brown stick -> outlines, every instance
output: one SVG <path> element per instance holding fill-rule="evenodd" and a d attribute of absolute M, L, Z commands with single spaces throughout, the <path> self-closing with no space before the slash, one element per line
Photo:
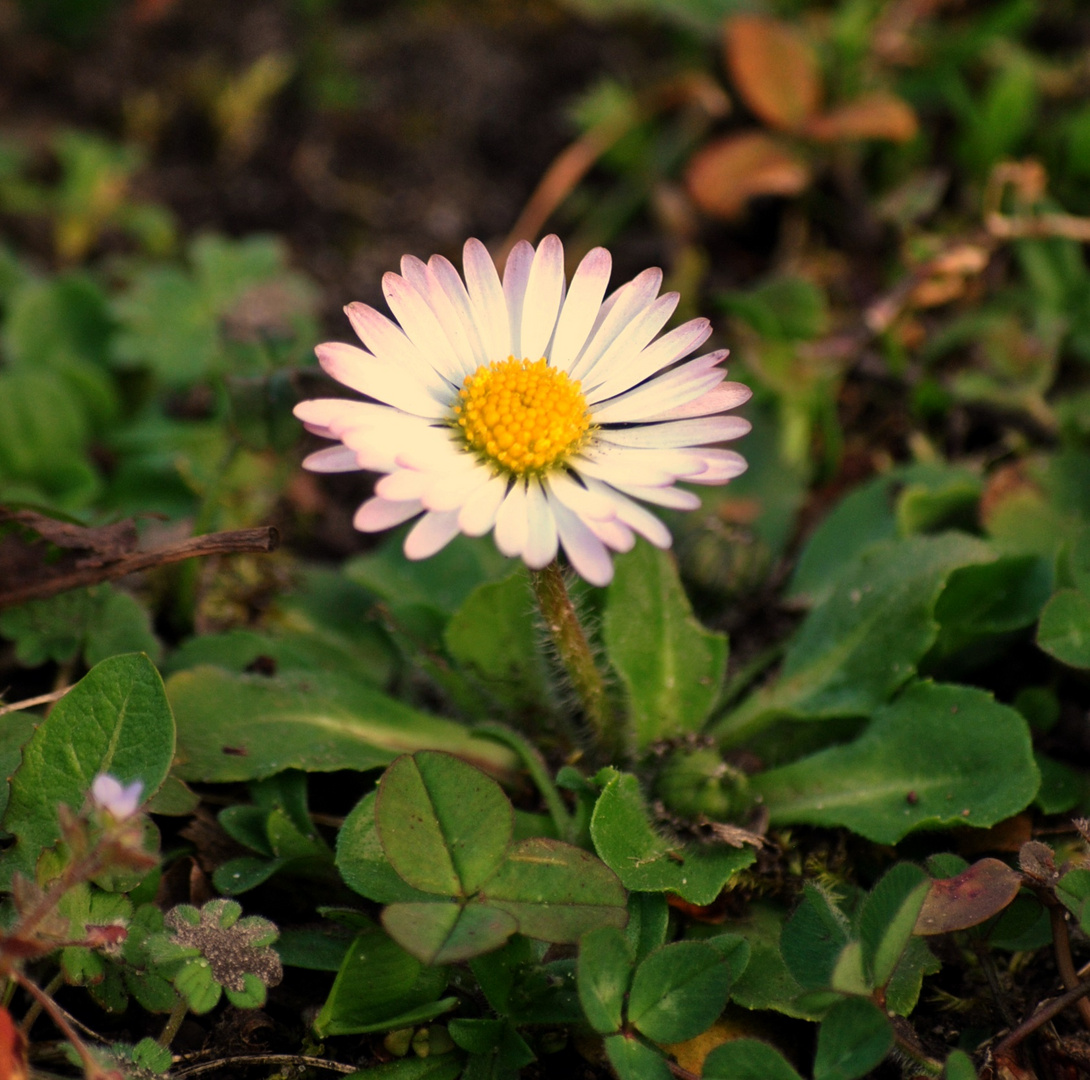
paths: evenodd
<path fill-rule="evenodd" d="M 233 553 L 266 553 L 275 550 L 279 542 L 279 534 L 273 526 L 215 533 L 199 536 L 151 551 L 126 554 L 104 564 L 82 568 L 53 578 L 0 592 L 0 608 L 52 596 L 64 591 L 126 576 L 132 573 L 197 557 Z"/>

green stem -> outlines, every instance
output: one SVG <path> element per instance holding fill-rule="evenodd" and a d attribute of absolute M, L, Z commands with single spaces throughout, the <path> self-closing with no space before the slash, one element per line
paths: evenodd
<path fill-rule="evenodd" d="M 546 767 L 544 760 L 535 747 L 518 733 L 501 724 L 493 723 L 483 723 L 473 727 L 472 731 L 493 738 L 515 751 L 538 789 L 555 824 L 559 838 L 569 843 L 573 842 L 574 829 L 573 822 Z"/>
<path fill-rule="evenodd" d="M 595 661 L 592 651 L 571 599 L 559 563 L 555 560 L 544 568 L 530 573 L 532 587 L 546 627 L 552 639 L 562 663 L 583 708 L 587 721 L 593 729 L 598 747 L 610 758 L 624 757 L 626 750 L 623 731 L 611 704 L 603 675 Z"/>
<path fill-rule="evenodd" d="M 168 1048 L 176 1035 L 189 1010 L 187 1002 L 180 997 L 174 1006 L 162 1031 L 156 1040 L 161 1047 Z"/>

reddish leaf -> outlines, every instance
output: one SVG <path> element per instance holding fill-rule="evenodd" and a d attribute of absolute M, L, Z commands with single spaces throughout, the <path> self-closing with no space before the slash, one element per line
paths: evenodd
<path fill-rule="evenodd" d="M 803 190 L 810 181 L 808 166 L 776 139 L 761 133 L 752 132 L 727 137 L 708 144 L 695 154 L 689 163 L 686 179 L 690 194 L 699 207 L 708 214 L 725 219 L 740 217 L 750 197 L 761 195 L 794 195 Z"/>
<path fill-rule="evenodd" d="M 0 1076 L 7 1080 L 27 1080 L 29 1073 L 27 1061 L 25 1039 L 6 1008 L 0 1005 Z"/>
<path fill-rule="evenodd" d="M 897 96 L 883 93 L 865 95 L 823 114 L 811 117 L 805 124 L 804 134 L 823 141 L 866 139 L 884 139 L 901 142 L 913 138 L 918 130 L 917 116 L 911 106 Z"/>
<path fill-rule="evenodd" d="M 921 936 L 934 935 L 968 928 L 980 924 L 1006 907 L 1013 901 L 1021 886 L 1021 876 L 1004 863 L 994 858 L 985 858 L 975 863 L 962 873 L 952 878 L 933 881 L 917 919 L 914 932 Z"/>
<path fill-rule="evenodd" d="M 816 56 L 813 49 L 794 27 L 776 19 L 755 15 L 739 15 L 725 21 L 724 42 L 726 63 L 736 87 L 753 113 L 769 125 L 791 131 L 799 130 L 820 108 L 822 89 Z"/>

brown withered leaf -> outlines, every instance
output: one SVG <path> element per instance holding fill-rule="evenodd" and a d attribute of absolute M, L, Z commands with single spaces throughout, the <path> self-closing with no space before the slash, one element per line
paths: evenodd
<path fill-rule="evenodd" d="M 724 23 L 724 44 L 726 64 L 737 89 L 753 113 L 768 125 L 789 131 L 798 131 L 820 110 L 822 95 L 822 85 L 815 52 L 798 30 L 783 21 L 759 15 L 736 15 Z"/>
<path fill-rule="evenodd" d="M 823 141 L 870 139 L 881 139 L 902 142 L 913 138 L 918 130 L 918 121 L 915 112 L 907 102 L 893 94 L 877 92 L 865 95 L 829 111 L 809 118 L 802 131 L 806 136 Z"/>
<path fill-rule="evenodd" d="M 72 589 L 118 578 L 134 572 L 198 556 L 236 552 L 267 552 L 275 549 L 279 538 L 274 528 L 262 528 L 231 531 L 195 537 L 152 551 L 137 551 L 137 532 L 131 519 L 101 527 L 86 527 L 48 517 L 28 509 L 14 509 L 0 505 L 0 609 L 44 598 Z"/>
<path fill-rule="evenodd" d="M 914 933 L 923 937 L 965 929 L 979 924 L 1006 908 L 1013 900 L 1021 887 L 1022 880 L 1019 874 L 997 858 L 985 858 L 975 863 L 955 877 L 933 881 L 917 918 Z"/>
<path fill-rule="evenodd" d="M 686 181 L 691 196 L 701 210 L 713 216 L 729 220 L 739 217 L 743 212 L 749 199 L 761 195 L 793 195 L 802 191 L 810 181 L 809 167 L 777 139 L 757 131 L 726 137 L 707 144 L 692 157 L 687 170 Z"/>

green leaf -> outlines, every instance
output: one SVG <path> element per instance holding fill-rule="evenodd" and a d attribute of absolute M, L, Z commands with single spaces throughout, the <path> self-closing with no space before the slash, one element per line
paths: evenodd
<path fill-rule="evenodd" d="M 820 990 L 830 986 L 837 963 L 851 935 L 848 921 L 829 895 L 813 883 L 808 883 L 803 886 L 803 900 L 783 927 L 779 942 L 783 958 L 794 979 L 806 990 Z"/>
<path fill-rule="evenodd" d="M 62 663 L 73 659 L 82 651 L 90 667 L 112 655 L 124 652 L 145 652 L 154 658 L 160 653 L 160 644 L 152 631 L 149 612 L 133 597 L 115 590 L 107 583 L 92 588 L 70 590 L 51 597 L 7 608 L 0 613 L 0 633 L 16 642 L 16 655 L 22 664 L 31 668 L 50 660 Z"/>
<path fill-rule="evenodd" d="M 1066 589 L 1058 592 L 1051 598 L 1042 613 L 1037 634 L 1037 645 L 1063 663 L 1076 668 L 1090 669 L 1090 596 L 1073 589 Z"/>
<path fill-rule="evenodd" d="M 718 950 L 705 942 L 681 941 L 663 946 L 649 954 L 638 967 L 633 978 L 627 1010 L 628 1020 L 643 1034 L 657 1043 L 678 1043 L 694 1038 L 710 1027 L 724 1009 L 733 979 L 731 967 Z"/>
<path fill-rule="evenodd" d="M 3 887 L 8 888 L 15 870 L 32 877 L 39 854 L 58 839 L 57 805 L 64 803 L 76 810 L 83 804 L 95 776 L 106 771 L 125 784 L 140 779 L 146 796 L 154 793 L 165 780 L 174 751 L 174 723 L 158 672 L 145 655 L 116 656 L 97 665 L 56 705 L 48 717 L 40 724 L 23 752 L 23 761 L 12 779 L 9 800 L 3 827 L 17 837 L 16 844 L 6 852 L 0 871 Z"/>
<path fill-rule="evenodd" d="M 450 1008 L 450 998 L 445 1003 L 438 1000 L 446 986 L 449 973 L 442 967 L 426 967 L 376 926 L 358 935 L 349 947 L 325 1002 L 313 1025 L 319 1038 L 335 1035 L 354 1034 L 393 1029 L 402 1014 L 427 1006 L 434 1008 L 426 1020 Z"/>
<path fill-rule="evenodd" d="M 448 1031 L 455 1044 L 472 1052 L 462 1076 L 464 1080 L 516 1080 L 524 1068 L 536 1060 L 534 1053 L 512 1024 L 507 1019 L 455 1019 L 448 1026 Z"/>
<path fill-rule="evenodd" d="M 596 804 L 591 822 L 591 835 L 598 854 L 617 875 L 626 889 L 648 892 L 675 892 L 690 903 L 701 905 L 711 904 L 734 873 L 754 862 L 755 854 L 751 849 L 671 843 L 656 833 L 649 819 L 637 778 L 631 774 L 617 773 L 607 783 Z"/>
<path fill-rule="evenodd" d="M 867 549 L 837 581 L 827 601 L 812 610 L 789 646 L 779 678 L 769 688 L 759 691 L 712 728 L 712 733 L 728 745 L 738 743 L 779 715 L 813 719 L 869 715 L 914 675 L 917 663 L 935 641 L 939 627 L 934 617 L 935 605 L 950 574 L 960 567 L 988 561 L 994 557 L 985 544 L 963 534 L 951 533 L 881 542 Z"/>
<path fill-rule="evenodd" d="M 267 666 L 270 661 L 277 674 L 297 673 L 332 672 L 355 677 L 374 686 L 382 686 L 388 682 L 393 666 L 391 649 L 383 634 L 373 624 L 363 623 L 356 641 L 350 641 L 332 632 L 317 633 L 312 631 L 280 630 L 274 634 L 245 629 L 238 629 L 191 638 L 172 654 L 163 669 L 170 674 L 208 663 L 237 673 L 248 671 L 259 660 Z"/>
<path fill-rule="evenodd" d="M 747 1009 L 756 1010 L 774 1009 L 787 1015 L 810 1020 L 817 1019 L 820 1015 L 799 1006 L 798 1001 L 804 989 L 792 974 L 784 960 L 780 945 L 784 921 L 783 910 L 756 901 L 750 905 L 745 917 L 733 923 L 731 928 L 738 932 L 750 946 L 750 955 L 746 966 L 732 989 L 732 1000 Z"/>
<path fill-rule="evenodd" d="M 910 1016 L 917 1004 L 924 976 L 938 973 L 941 969 L 941 963 L 928 947 L 924 939 L 914 936 L 909 942 L 886 986 L 886 1008 L 890 1013 L 904 1017 Z"/>
<path fill-rule="evenodd" d="M 892 508 L 891 493 L 894 477 L 883 475 L 871 480 L 852 491 L 833 508 L 817 526 L 800 554 L 787 594 L 790 599 L 806 599 L 813 605 L 826 601 L 831 593 L 836 579 L 850 567 L 855 557 L 871 544 L 895 538 L 897 531 Z"/>
<path fill-rule="evenodd" d="M 671 554 L 641 543 L 630 552 L 615 559 L 615 576 L 608 590 L 602 630 L 607 653 L 626 690 L 630 713 L 629 720 L 637 748 L 642 750 L 656 740 L 675 737 L 699 730 L 718 694 L 726 662 L 727 642 L 724 635 L 705 630 L 693 615 Z"/>
<path fill-rule="evenodd" d="M 0 480 L 6 501 L 26 500 L 73 508 L 86 504 L 100 489 L 100 480 L 96 471 L 86 459 L 85 448 L 90 432 L 90 420 L 86 406 L 79 393 L 54 371 L 34 370 L 0 371 Z"/>
<path fill-rule="evenodd" d="M 623 1034 L 609 1035 L 604 1041 L 605 1049 L 610 1062 L 620 1080 L 671 1080 L 672 1075 L 661 1053 L 643 1043 L 633 1036 Z"/>
<path fill-rule="evenodd" d="M 1041 784 L 1033 804 L 1047 815 L 1063 813 L 1073 810 L 1083 802 L 1090 788 L 1086 774 L 1081 771 L 1047 756 L 1039 751 L 1034 751 L 1034 758 L 1041 777 Z"/>
<path fill-rule="evenodd" d="M 515 918 L 505 911 L 477 902 L 462 905 L 454 902 L 395 903 L 385 908 L 382 914 L 383 925 L 391 937 L 415 957 L 427 964 L 455 963 L 499 947 L 519 928 Z"/>
<path fill-rule="evenodd" d="M 472 670 L 507 708 L 545 707 L 549 701 L 548 673 L 530 612 L 531 603 L 527 572 L 522 569 L 499 582 L 487 582 L 477 587 L 452 616 L 444 633 L 444 640 L 451 657 Z"/>
<path fill-rule="evenodd" d="M 944 1080 L 978 1080 L 978 1075 L 968 1054 L 961 1050 L 953 1050 L 946 1061 L 943 1073 Z"/>
<path fill-rule="evenodd" d="M 456 1080 L 461 1076 L 465 1060 L 462 1054 L 455 1052 L 421 1058 L 409 1057 L 389 1062 L 350 1074 L 349 1080 Z"/>
<path fill-rule="evenodd" d="M 473 958 L 470 968 L 493 1010 L 500 1015 L 508 1015 L 511 992 L 521 971 L 534 963 L 536 958 L 533 944 L 524 936 L 516 933 L 501 950 Z"/>
<path fill-rule="evenodd" d="M 642 960 L 649 952 L 665 943 L 669 928 L 670 910 L 664 895 L 660 893 L 644 892 L 630 892 L 628 899 L 629 920 L 625 928 L 625 935 L 634 951 L 636 960 Z"/>
<path fill-rule="evenodd" d="M 911 939 L 918 915 L 928 891 L 929 879 L 920 868 L 910 863 L 899 863 L 890 869 L 866 896 L 859 913 L 858 931 L 863 950 L 863 965 L 871 988 L 884 987 L 891 977 Z"/>
<path fill-rule="evenodd" d="M 479 585 L 510 573 L 510 563 L 490 544 L 483 544 L 472 538 L 458 536 L 434 556 L 421 562 L 410 561 L 404 556 L 401 537 L 395 534 L 376 551 L 349 561 L 343 567 L 344 575 L 390 603 L 395 613 L 404 605 L 419 605 L 436 610 L 447 616 L 453 615 Z"/>
<path fill-rule="evenodd" d="M 619 1030 L 622 1024 L 624 1003 L 631 979 L 635 955 L 623 932 L 614 927 L 604 927 L 587 932 L 580 940 L 577 970 L 577 982 L 580 1000 L 587 1020 L 593 1029 L 602 1034 L 608 1034 Z"/>
<path fill-rule="evenodd" d="M 935 607 L 935 617 L 940 625 L 940 630 L 928 659 L 950 656 L 982 639 L 1022 629 L 1035 623 L 1053 590 L 1053 572 L 1049 560 L 1038 555 L 1002 557 L 991 563 L 960 568 L 951 573 L 946 586 Z"/>
<path fill-rule="evenodd" d="M 378 791 L 372 791 L 360 801 L 347 817 L 337 837 L 336 865 L 346 883 L 359 894 L 382 904 L 410 901 L 429 901 L 429 894 L 408 885 L 396 871 L 384 853 L 375 823 L 375 806 Z"/>
<path fill-rule="evenodd" d="M 0 726 L 0 820 L 6 810 L 10 789 L 9 782 L 22 760 L 24 746 L 29 742 L 41 718 L 25 711 L 8 714 Z"/>
<path fill-rule="evenodd" d="M 517 921 L 520 932 L 536 939 L 559 943 L 574 943 L 584 932 L 603 925 L 623 927 L 627 920 L 624 889 L 615 874 L 591 853 L 557 840 L 534 837 L 513 844 L 499 869 L 481 887 L 480 895 L 491 906 L 509 912 Z M 382 797 L 380 793 L 379 822 L 381 831 Z"/>
<path fill-rule="evenodd" d="M 1039 783 L 1027 725 L 1020 715 L 977 688 L 920 681 L 911 685 L 896 701 L 878 710 L 866 731 L 851 744 L 831 747 L 816 754 L 751 778 L 751 789 L 763 798 L 774 823 L 800 823 L 846 827 L 878 843 L 894 844 L 914 829 L 966 824 L 986 828 L 1025 808 L 1035 796 Z"/>
<path fill-rule="evenodd" d="M 833 1006 L 822 1023 L 818 1033 L 817 1050 L 814 1065 L 814 1080 L 854 1080 L 871 1072 L 884 1058 L 893 1044 L 893 1033 L 888 1019 L 874 1003 L 864 998 L 848 998 Z"/>
<path fill-rule="evenodd" d="M 422 751 L 396 759 L 380 780 L 374 818 L 384 853 L 398 874 L 410 885 L 429 893 L 454 897 L 470 897 L 499 869 L 511 840 L 513 828 L 513 810 L 498 784 L 480 771 L 450 755 L 431 751 Z"/>
<path fill-rule="evenodd" d="M 765 1043 L 751 1038 L 741 1038 L 729 1042 L 712 1050 L 705 1060 L 702 1074 L 703 1080 L 800 1080 L 799 1075 L 775 1048 Z"/>
<path fill-rule="evenodd" d="M 167 681 L 167 691 L 178 722 L 178 761 L 175 770 L 180 779 L 205 782 L 230 782 L 266 777 L 291 767 L 315 773 L 348 768 L 362 770 L 385 766 L 402 752 L 428 747 L 451 751 L 502 776 L 518 767 L 516 755 L 496 741 L 472 736 L 460 724 L 419 712 L 359 681 L 327 673 L 319 680 L 296 673 L 281 676 L 237 675 L 209 665 L 174 674 Z"/>

